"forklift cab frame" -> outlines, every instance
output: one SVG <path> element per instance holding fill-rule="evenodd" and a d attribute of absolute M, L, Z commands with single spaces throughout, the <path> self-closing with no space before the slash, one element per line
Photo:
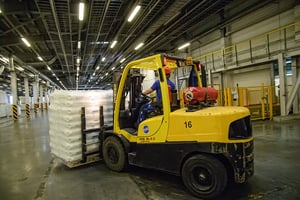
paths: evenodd
<path fill-rule="evenodd" d="M 186 66 L 191 66 L 194 72 L 193 76 L 196 77 L 196 85 L 202 86 L 202 82 L 199 75 L 200 63 L 198 62 L 194 62 L 190 59 L 185 59 L 159 54 L 131 62 L 127 65 L 122 74 L 119 74 L 119 79 L 115 77 L 115 87 L 114 91 L 116 92 L 114 110 L 119 111 L 114 113 L 114 132 L 122 134 L 131 142 L 145 143 L 155 140 L 155 142 L 165 142 L 168 129 L 169 113 L 175 109 L 183 106 L 182 100 L 179 95 L 178 97 L 177 90 L 172 92 L 172 98 L 169 93 L 166 74 L 163 67 L 168 66 L 173 71 L 176 69 Z M 137 99 L 141 98 L 142 90 L 141 85 L 145 77 L 139 70 L 152 70 L 156 71 L 159 78 L 162 97 L 162 101 L 160 105 L 153 103 L 149 105 L 153 110 L 151 118 L 141 122 L 138 119 L 141 112 L 141 105 L 138 105 Z M 156 134 L 159 132 L 164 134 Z M 129 96 L 128 102 L 126 100 Z M 128 106 L 125 105 L 127 102 Z"/>

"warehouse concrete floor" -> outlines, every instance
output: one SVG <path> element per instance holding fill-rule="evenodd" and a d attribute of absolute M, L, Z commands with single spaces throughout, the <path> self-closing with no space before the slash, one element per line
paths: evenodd
<path fill-rule="evenodd" d="M 82 200 L 121 200 L 125 199 L 136 200 L 148 199 L 155 200 L 159 199 L 174 200 L 184 199 L 189 200 L 196 199 L 187 192 L 178 177 L 155 171 L 131 167 L 127 173 L 116 173 L 108 170 L 101 161 L 87 166 L 70 169 L 58 160 L 52 158 L 50 154 L 48 130 L 48 114 L 44 112 L 31 117 L 30 121 L 24 117 L 13 123 L 7 123 L 0 128 L 0 200 L 29 200 L 36 199 L 59 200 L 63 199 Z M 300 119 L 282 122 L 266 121 L 259 121 L 253 122 L 253 129 L 255 140 L 255 174 L 246 184 L 230 186 L 220 199 L 266 199 L 270 200 L 279 199 L 300 199 Z"/>

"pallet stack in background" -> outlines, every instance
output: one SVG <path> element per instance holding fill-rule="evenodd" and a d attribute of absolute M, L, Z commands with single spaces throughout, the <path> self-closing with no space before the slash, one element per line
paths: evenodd
<path fill-rule="evenodd" d="M 19 100 L 21 111 L 25 111 L 26 109 L 26 101 L 25 96 L 19 96 Z M 33 107 L 33 103 L 32 101 L 33 97 L 28 97 L 27 101 L 30 107 L 31 110 Z"/>
<path fill-rule="evenodd" d="M 0 118 L 6 117 L 12 114 L 11 113 L 11 112 L 9 113 L 7 112 L 11 110 L 11 106 L 8 103 L 7 95 L 5 91 L 1 91 L 0 89 Z"/>
<path fill-rule="evenodd" d="M 78 91 L 57 90 L 51 94 L 51 103 L 49 107 L 49 121 L 50 129 L 49 129 L 51 153 L 55 156 L 66 162 L 71 162 L 80 160 L 82 157 L 81 125 L 81 108 L 85 106 L 86 120 L 86 127 L 87 129 L 100 127 L 99 118 L 99 110 L 100 106 L 103 106 L 104 116 L 104 125 L 112 125 L 113 121 L 113 90 Z M 90 135 L 87 139 L 87 143 L 95 143 L 98 139 L 98 135 Z M 90 145 L 88 151 L 92 151 L 95 149 L 99 148 L 99 144 L 95 145 Z"/>

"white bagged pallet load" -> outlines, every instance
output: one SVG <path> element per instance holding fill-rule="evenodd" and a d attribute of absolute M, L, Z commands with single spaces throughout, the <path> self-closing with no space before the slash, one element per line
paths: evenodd
<path fill-rule="evenodd" d="M 6 108 L 8 103 L 7 101 L 6 92 L 1 90 L 0 91 L 0 118 L 3 117 L 7 117 L 7 113 Z"/>
<path fill-rule="evenodd" d="M 100 125 L 99 120 L 99 110 L 100 106 L 103 106 L 104 118 L 104 125 L 112 125 L 113 121 L 113 91 L 111 90 L 78 91 L 69 91 L 57 90 L 51 94 L 51 103 L 49 107 L 50 116 L 49 119 L 50 129 L 49 129 L 51 153 L 55 156 L 67 162 L 69 162 L 81 160 L 82 156 L 81 137 L 81 108 L 85 106 L 86 120 L 86 129 L 95 128 L 99 128 Z M 98 134 L 87 134 L 87 143 L 93 143 L 98 141 Z M 100 147 L 99 144 L 87 146 L 87 151 L 92 151 Z"/>
<path fill-rule="evenodd" d="M 0 104 L 0 118 L 3 117 L 7 117 L 7 105 L 5 104 Z"/>
<path fill-rule="evenodd" d="M 8 104 L 8 101 L 7 96 L 5 91 L 0 90 L 0 104 Z"/>
<path fill-rule="evenodd" d="M 25 96 L 19 96 L 21 110 L 25 111 L 26 109 L 26 101 L 28 105 L 29 103 L 29 105 L 31 109 L 32 101 L 32 97 L 28 97 L 26 100 Z"/>

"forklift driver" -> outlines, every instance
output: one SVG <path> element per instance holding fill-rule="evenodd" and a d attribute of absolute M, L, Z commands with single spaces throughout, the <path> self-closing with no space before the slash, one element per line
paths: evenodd
<path fill-rule="evenodd" d="M 161 102 L 161 97 L 162 99 L 160 84 L 159 80 L 156 80 L 151 87 L 143 92 L 143 94 L 147 95 L 153 92 L 154 91 L 156 91 L 156 100 L 157 102 Z M 171 70 L 170 68 L 166 66 L 165 68 L 164 68 L 167 79 L 168 86 L 170 87 L 170 90 L 175 90 L 175 84 L 168 78 L 170 78 Z"/>

